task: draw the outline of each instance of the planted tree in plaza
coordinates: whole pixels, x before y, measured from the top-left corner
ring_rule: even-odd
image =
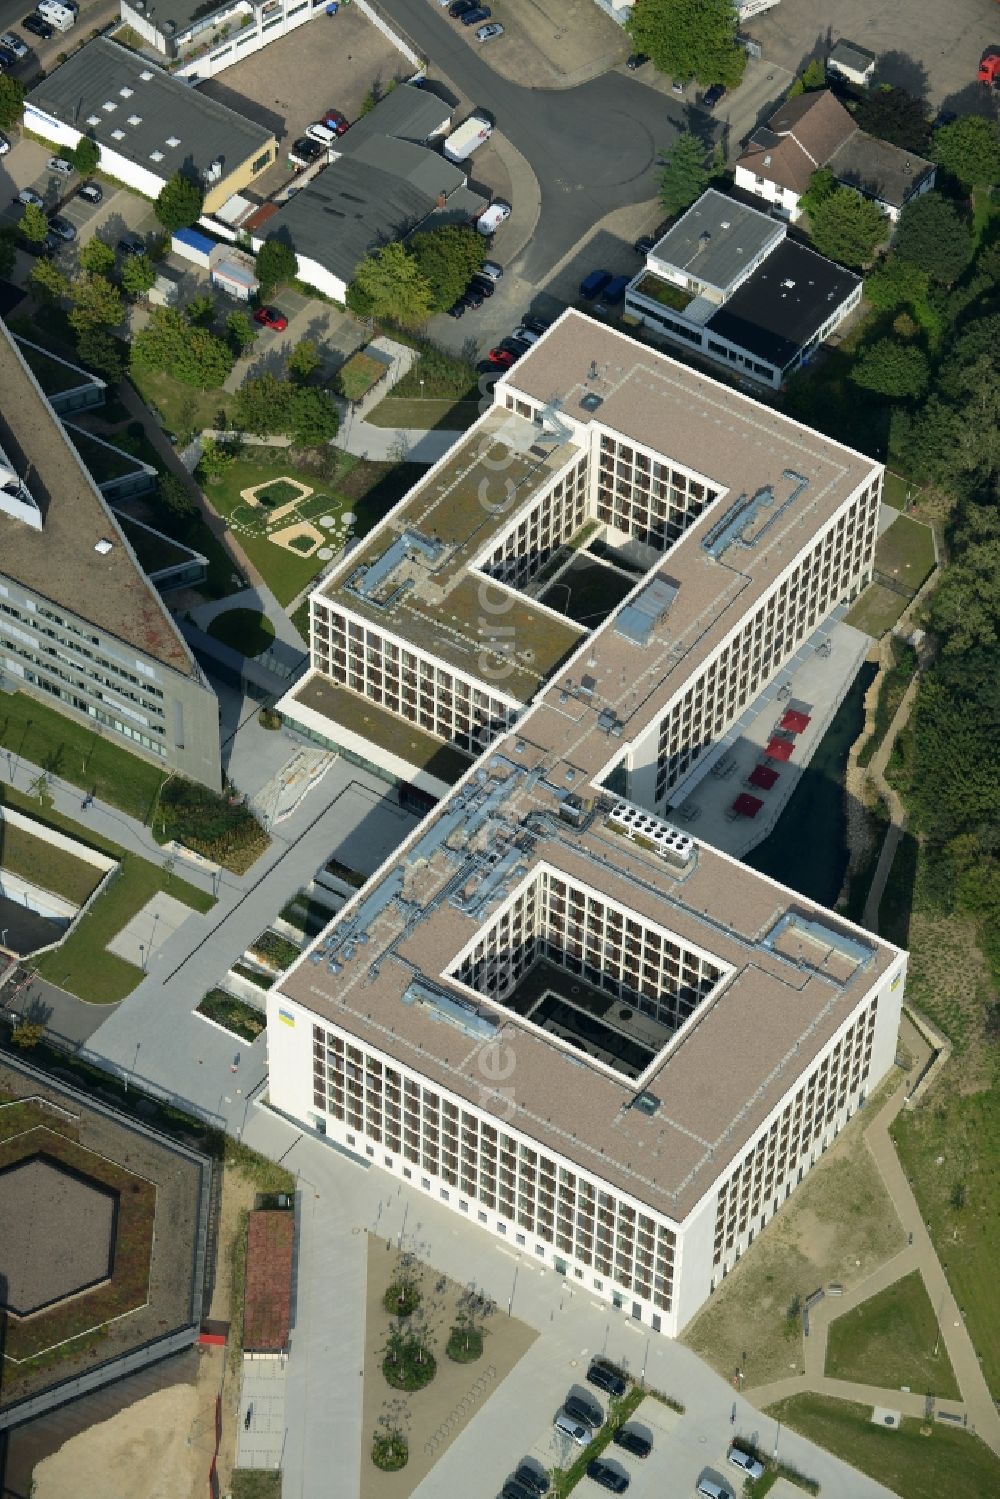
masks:
[[[741,82],[746,64],[746,51],[737,40],[738,12],[731,0],[637,0],[626,22],[626,28],[636,48],[649,56],[658,70],[680,79],[694,78],[704,86],[719,84],[731,89]]]
[[[178,169],[163,187],[153,208],[159,222],[170,232],[189,227],[196,223],[202,212],[204,200],[201,186],[190,176]]]
[[[113,272],[116,262],[115,252],[111,247],[95,237],[89,240],[81,249],[79,253],[79,264],[82,269],[99,275],[108,276]]]
[[[26,204],[17,226],[23,237],[33,243],[41,244],[49,231],[49,226],[44,211],[35,204]]]
[[[849,266],[860,266],[870,261],[878,244],[888,237],[890,226],[888,219],[877,205],[849,188],[836,188],[810,215],[813,243],[820,253]]]
[[[122,266],[121,277],[122,286],[128,295],[135,297],[143,296],[151,290],[156,280],[156,268],[149,254],[143,254],[126,257]]]
[[[8,129],[20,123],[23,116],[24,100],[24,86],[17,80],[5,74],[0,74],[0,128]]]
[[[447,225],[412,236],[407,247],[430,288],[432,311],[442,311],[452,306],[465,290],[471,277],[481,266],[486,257],[486,240],[474,227],[462,225]]]
[[[858,386],[892,398],[914,398],[920,396],[927,387],[929,376],[928,360],[920,348],[894,337],[884,337],[867,346],[851,369],[851,378]]]
[[[1000,127],[995,120],[978,115],[966,115],[935,130],[930,152],[932,159],[947,172],[969,187],[991,187],[1000,181]]]
[[[297,258],[291,245],[277,236],[272,236],[265,240],[256,257],[255,268],[263,296],[269,295],[278,287],[294,279],[297,274]]]
[[[84,135],[72,151],[72,163],[79,174],[83,177],[89,177],[97,169],[100,159],[100,148],[96,140]]]
[[[676,214],[691,206],[707,187],[711,174],[706,147],[700,139],[690,131],[682,131],[660,158],[659,196],[661,204],[668,214]]]
[[[930,192],[908,203],[900,215],[896,241],[897,255],[928,273],[932,280],[947,284],[954,282],[966,268],[974,252],[974,240],[968,227],[949,201],[936,192]]]
[[[378,249],[359,263],[348,293],[348,305],[361,314],[394,321],[404,326],[413,326],[424,322],[432,311],[433,297],[431,286],[417,262],[402,244],[393,242]]]

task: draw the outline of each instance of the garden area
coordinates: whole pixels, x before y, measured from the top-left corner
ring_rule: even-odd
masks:
[[[366,420],[374,425],[409,427],[424,429],[465,430],[481,413],[477,373],[472,363],[420,340],[394,330],[392,336],[398,341],[411,344],[419,353],[414,365],[397,383],[390,394],[367,414]]]
[[[236,794],[224,792],[220,795],[203,786],[174,776],[164,783],[155,809],[152,831],[158,842],[178,841],[213,863],[221,865],[238,874],[245,873],[268,848],[270,840],[251,810]]]
[[[281,972],[288,968],[300,955],[300,948],[293,942],[268,928],[257,937],[248,949],[249,954],[258,961],[275,972]]]
[[[863,592],[845,617],[847,623],[878,639],[894,626],[935,566],[934,538],[930,525],[900,513],[876,543],[874,580]]]
[[[79,906],[85,902],[103,877],[101,870],[24,829],[16,827],[2,817],[3,798],[0,796],[0,869],[21,877],[44,889],[50,891]]]
[[[935,1313],[919,1271],[913,1272],[830,1323],[825,1370],[826,1376],[891,1389],[906,1388],[942,1399],[962,1398],[940,1331]]]
[[[261,1011],[221,989],[216,987],[207,992],[196,1007],[195,1013],[203,1015],[238,1038],[253,1043],[266,1027],[266,1017]]]

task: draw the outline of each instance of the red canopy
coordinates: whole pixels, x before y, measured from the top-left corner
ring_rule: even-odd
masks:
[[[746,816],[751,818],[755,817],[764,804],[761,799],[746,793],[741,793],[733,803],[732,810],[739,815]]]
[[[793,741],[775,736],[772,736],[767,745],[764,752],[767,757],[787,762],[791,757],[794,748]]]
[[[770,789],[779,778],[779,772],[764,764],[758,764],[753,771],[748,779],[750,784],[764,790]]]
[[[811,720],[810,715],[796,709],[787,709],[780,721],[779,727],[794,733],[800,733],[807,727]]]

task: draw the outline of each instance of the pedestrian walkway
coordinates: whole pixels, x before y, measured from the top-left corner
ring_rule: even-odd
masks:
[[[436,462],[448,452],[452,446],[466,435],[464,431],[386,427],[377,426],[355,417],[348,412],[335,439],[335,444],[351,454],[373,461],[411,462],[430,465]]]
[[[242,1468],[275,1470],[281,1466],[285,1432],[286,1357],[244,1357],[241,1374],[241,1386],[236,1433],[237,1437],[236,1467]]]

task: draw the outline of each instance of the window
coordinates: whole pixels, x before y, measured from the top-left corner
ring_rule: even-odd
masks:
[[[268,165],[271,160],[271,151],[269,149],[251,163],[251,172],[255,175],[261,171]]]

